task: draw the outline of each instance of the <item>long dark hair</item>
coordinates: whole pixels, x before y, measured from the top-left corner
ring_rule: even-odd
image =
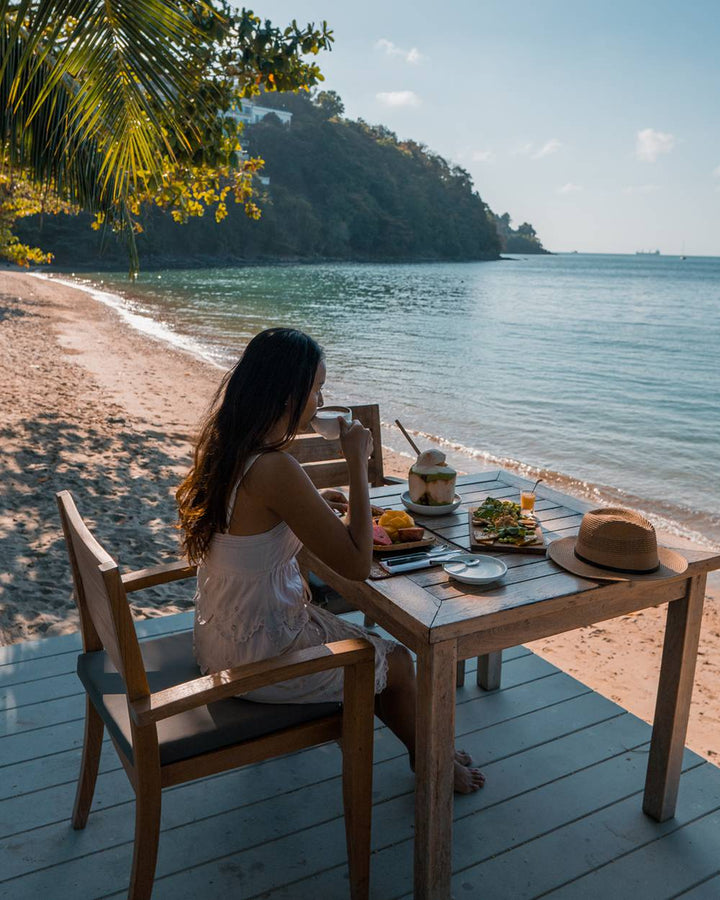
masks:
[[[225,376],[214,398],[196,444],[193,467],[176,492],[179,509],[179,525],[182,530],[182,547],[191,562],[198,562],[205,554],[214,533],[227,527],[227,505],[232,490],[249,456],[253,453],[278,449],[294,437],[313,385],[318,366],[323,357],[323,350],[311,337],[297,330],[285,328],[271,328],[258,334],[250,341],[238,362]],[[286,432],[279,440],[268,443],[266,437],[285,413],[290,414]]]

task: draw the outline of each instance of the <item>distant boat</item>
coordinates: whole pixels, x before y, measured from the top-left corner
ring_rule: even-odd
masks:
[[[660,254],[659,248],[654,250],[644,250],[636,251],[634,255],[650,255],[659,256]]]

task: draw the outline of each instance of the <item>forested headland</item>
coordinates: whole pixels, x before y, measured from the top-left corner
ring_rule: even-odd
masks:
[[[142,229],[136,239],[142,266],[218,265],[277,260],[351,260],[374,261],[465,260],[496,260],[501,253],[546,253],[529,222],[512,230],[508,213],[497,217],[477,193],[469,174],[413,140],[401,140],[386,127],[345,118],[341,99],[331,91],[315,95],[266,93],[261,100],[263,106],[286,109],[294,115],[289,126],[272,113],[244,130],[243,147],[251,156],[264,159],[262,174],[270,184],[256,180],[256,201],[262,212],[260,219],[249,219],[240,205],[228,204],[226,219],[218,223],[210,214],[178,225],[169,214],[155,207],[144,209],[139,218]],[[15,228],[20,239],[52,253],[56,267],[96,268],[126,265],[126,248],[111,234],[91,230],[92,216],[59,214],[27,217]]]

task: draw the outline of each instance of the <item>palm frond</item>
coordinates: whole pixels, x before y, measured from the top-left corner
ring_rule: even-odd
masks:
[[[28,0],[13,4],[0,0],[0,20],[5,26],[0,72],[4,115],[14,117],[20,128],[12,129],[18,143],[15,151],[22,152],[28,129],[32,129],[34,150],[46,158],[53,152],[60,157],[78,153],[84,142],[93,141],[95,152],[101,154],[102,191],[118,204],[140,177],[161,176],[162,161],[177,148],[188,149],[202,131],[204,118],[211,122],[217,112],[211,103],[198,102],[196,122],[178,119],[178,100],[198,93],[206,50],[205,34],[193,22],[194,3],[177,0]],[[6,128],[3,139],[13,139]],[[37,146],[43,142],[47,145],[41,152]]]

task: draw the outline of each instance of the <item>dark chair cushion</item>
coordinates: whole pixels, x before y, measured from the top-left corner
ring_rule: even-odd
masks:
[[[339,703],[298,704],[268,704],[229,698],[172,717],[157,724],[161,765],[174,762],[336,713],[342,708]],[[124,683],[104,650],[80,655],[77,668],[78,675],[110,733],[128,758],[133,759],[129,717]],[[192,631],[158,637],[140,644],[151,692],[162,690],[197,678],[201,673],[194,659]]]
[[[309,571],[307,579],[311,594],[311,598],[313,603],[326,609],[336,615],[356,610],[356,607],[349,602],[336,591],[324,582],[317,576],[313,573]]]

